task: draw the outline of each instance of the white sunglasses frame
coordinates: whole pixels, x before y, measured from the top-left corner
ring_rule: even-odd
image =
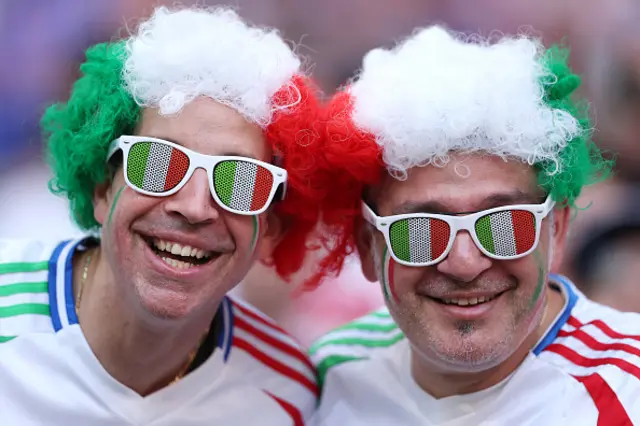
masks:
[[[206,171],[209,183],[210,193],[218,205],[226,211],[236,214],[248,216],[254,216],[262,213],[268,209],[271,204],[279,186],[283,185],[282,195],[279,199],[284,199],[287,187],[287,170],[249,157],[233,156],[216,156],[201,154],[172,142],[157,138],[140,136],[123,135],[111,142],[107,156],[107,163],[117,151],[121,150],[123,154],[123,173],[126,184],[136,192],[153,197],[168,197],[178,192],[191,178],[196,169],[201,168]],[[189,167],[185,175],[178,185],[169,191],[160,193],[150,192],[137,187],[130,182],[127,173],[128,154],[132,146],[140,142],[150,142],[159,143],[170,146],[184,153],[189,159]],[[272,173],[274,181],[272,188],[266,203],[260,210],[248,212],[238,211],[230,208],[223,203],[215,192],[213,172],[217,164],[228,160],[238,160],[252,163],[268,169]]]
[[[362,214],[364,219],[384,235],[388,251],[395,261],[405,266],[420,267],[432,266],[444,260],[452,249],[456,237],[459,231],[467,231],[478,248],[485,256],[497,260],[514,260],[528,255],[536,248],[539,243],[540,232],[542,220],[546,218],[556,204],[549,195],[543,204],[530,204],[508,205],[459,216],[451,215],[420,213],[402,214],[382,217],[376,215],[370,207],[362,200],[361,204]],[[483,247],[478,238],[475,229],[475,224],[479,218],[495,212],[517,210],[528,211],[534,215],[536,222],[536,234],[534,242],[531,248],[525,252],[514,256],[501,256],[490,253]],[[448,244],[443,253],[438,258],[431,261],[422,263],[405,261],[397,257],[393,251],[390,239],[390,226],[397,221],[411,218],[429,218],[442,220],[448,223],[450,230],[450,234]]]

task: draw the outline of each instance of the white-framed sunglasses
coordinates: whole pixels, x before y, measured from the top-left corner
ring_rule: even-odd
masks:
[[[479,250],[488,257],[499,260],[516,259],[527,255],[535,249],[539,241],[541,222],[553,209],[555,203],[549,195],[543,204],[508,205],[463,215],[451,215],[419,213],[395,215],[381,217],[376,215],[366,203],[362,200],[362,214],[365,220],[374,226],[384,235],[388,249],[394,260],[403,265],[423,267],[433,265],[445,259],[452,247],[458,231],[468,231]]]
[[[233,156],[214,156],[201,154],[174,143],[153,137],[123,135],[112,142],[108,150],[107,161],[120,149],[123,154],[123,171],[126,184],[135,191],[148,196],[165,197],[176,193],[187,183],[197,168],[202,168],[207,172],[211,195],[220,206],[230,212],[242,215],[256,215],[266,211],[281,185],[279,199],[283,199],[286,191],[287,171],[281,168],[252,158]]]

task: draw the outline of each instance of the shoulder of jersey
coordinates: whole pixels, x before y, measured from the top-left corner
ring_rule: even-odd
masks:
[[[315,368],[306,352],[299,343],[273,320],[249,304],[235,298],[230,298],[233,309],[233,330],[232,347],[243,351],[264,367],[288,381],[309,390],[315,399],[320,394],[317,384]]]
[[[0,239],[0,274],[5,274],[17,272],[27,272],[22,269],[40,269],[38,270],[46,269],[50,257],[53,251],[60,242],[47,242],[35,240],[23,239]],[[22,266],[16,266],[18,264]]]
[[[18,336],[28,333],[53,331],[50,317],[50,309],[48,281],[49,271],[49,259],[57,244],[31,240],[10,240],[0,239],[0,344],[10,341]]]
[[[637,403],[637,398],[640,392],[640,314],[618,311],[609,307],[581,298],[552,342],[540,354],[583,383],[592,395],[601,396],[609,392],[611,397],[617,399],[628,409],[633,408],[635,417],[640,419],[640,407]]]
[[[311,358],[316,366],[320,384],[322,385],[327,374],[330,369],[346,362],[370,359],[388,349],[404,339],[404,335],[394,321],[387,309],[384,307],[373,312],[343,326],[339,327],[320,338],[310,347]]]

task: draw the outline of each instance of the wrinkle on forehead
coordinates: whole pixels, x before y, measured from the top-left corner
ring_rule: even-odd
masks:
[[[533,167],[516,160],[506,161],[499,157],[480,154],[469,154],[462,156],[452,155],[451,161],[442,167],[428,166],[410,169],[406,180],[402,181],[386,175],[381,184],[371,190],[371,197],[379,209],[378,214],[387,215],[408,212],[405,203],[411,208],[427,203],[435,204],[427,207],[438,207],[439,212],[471,212],[508,204],[539,203],[544,194],[538,185],[536,171]],[[460,173],[461,167],[465,173]]]

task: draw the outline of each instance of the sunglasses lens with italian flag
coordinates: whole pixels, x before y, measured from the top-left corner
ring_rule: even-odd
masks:
[[[449,224],[443,220],[432,218],[417,217],[398,220],[391,224],[389,229],[389,233],[391,249],[397,258],[403,261],[416,264],[426,264],[438,260],[444,253],[448,245],[450,237],[451,231]]]
[[[166,144],[151,142],[136,142],[129,149],[126,168],[126,172],[129,182],[136,187],[145,191],[159,194],[169,191],[177,186],[183,179],[188,171],[190,162],[189,158],[185,153]]]
[[[225,160],[216,165],[213,175],[215,192],[222,203],[231,209],[240,212],[254,212],[263,209],[267,204],[274,185],[274,178],[272,173],[269,169],[249,161],[237,160]]]
[[[492,213],[484,216],[477,220],[475,224],[475,231],[478,239],[484,249],[495,256],[507,258],[516,256],[524,253],[530,250],[535,243],[536,235],[536,220],[534,214],[528,211],[522,210],[508,210]]]

